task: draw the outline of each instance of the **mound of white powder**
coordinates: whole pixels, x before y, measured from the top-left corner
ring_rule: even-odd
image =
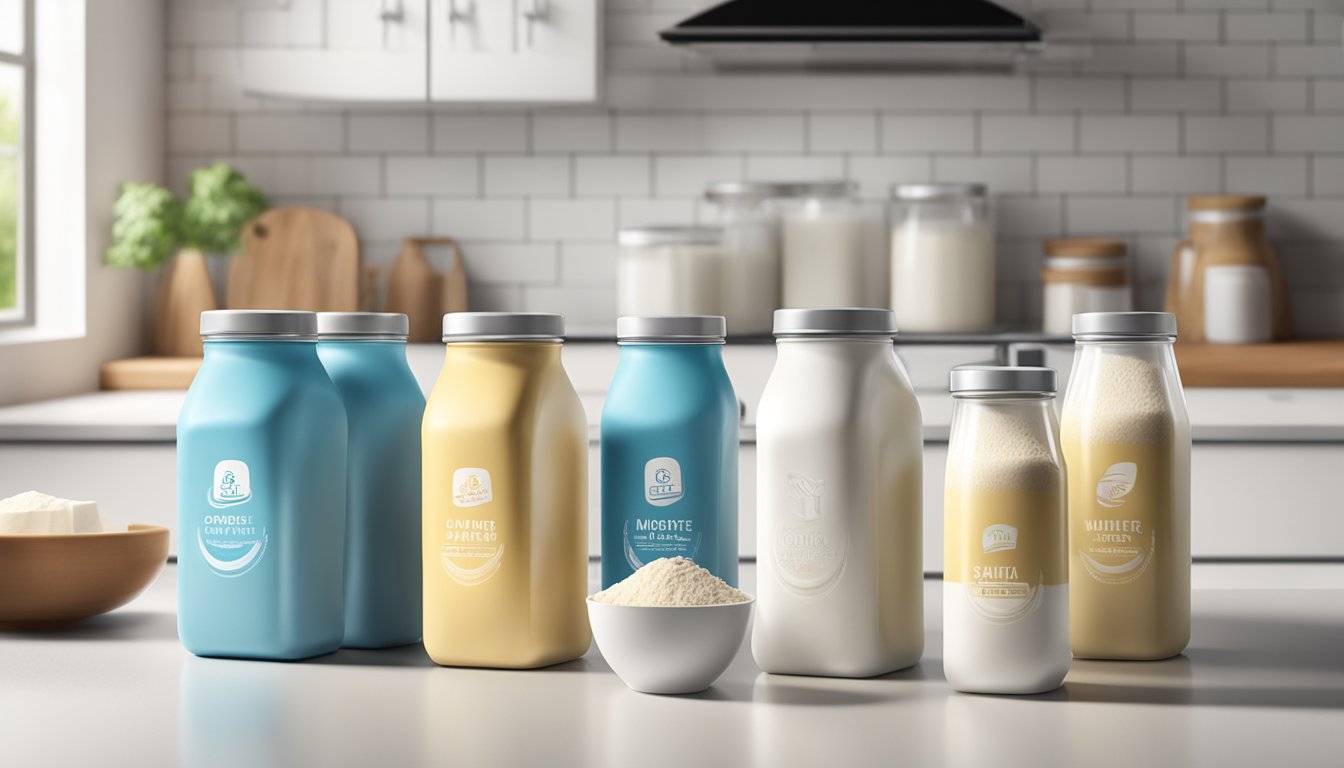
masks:
[[[627,606],[696,606],[738,603],[748,601],[750,597],[729,585],[721,579],[684,557],[658,559],[646,564],[624,580],[592,596],[593,602]]]

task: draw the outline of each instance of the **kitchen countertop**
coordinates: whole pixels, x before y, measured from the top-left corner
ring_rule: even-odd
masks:
[[[363,766],[463,765],[574,766],[770,766],[947,765],[992,766],[1338,765],[1344,741],[1344,593],[1337,575],[1311,589],[1197,588],[1193,594],[1194,626],[1191,648],[1176,659],[1150,663],[1075,662],[1062,690],[1033,698],[954,694],[941,679],[940,582],[926,582],[926,658],[914,668],[872,680],[843,680],[765,675],[755,668],[745,643],[726,675],[710,690],[693,696],[660,697],[634,693],[620,684],[595,649],[578,661],[535,672],[434,668],[418,645],[385,651],[345,651],[299,664],[198,659],[185,652],[175,639],[175,566],[170,566],[147,593],[123,608],[64,632],[0,632],[0,751],[6,765]],[[751,591],[755,569],[747,566],[742,585]]]
[[[1194,440],[1198,442],[1344,442],[1344,389],[1232,388],[1191,388],[1186,390]],[[97,392],[0,408],[0,442],[52,441],[57,442],[174,442],[177,416],[186,393],[182,390]],[[946,442],[951,413],[951,399],[944,391],[917,391],[924,418],[925,441]],[[598,440],[597,420],[602,400],[601,393],[580,393],[590,421],[590,440]],[[748,443],[756,439],[753,422],[742,426],[742,439]]]

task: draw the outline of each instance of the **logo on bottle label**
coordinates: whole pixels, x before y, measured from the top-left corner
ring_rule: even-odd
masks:
[[[264,556],[269,540],[266,528],[258,524],[253,515],[237,513],[223,514],[207,514],[197,530],[198,549],[206,565],[216,574],[227,577],[241,576],[256,566]],[[208,501],[215,509],[224,509],[244,504],[252,499],[249,466],[241,460],[231,459],[218,462],[214,470],[212,484],[208,492]]]
[[[1017,546],[1018,530],[1015,526],[1004,524],[994,524],[985,528],[982,533],[982,547],[985,554],[997,552],[1015,550]]]
[[[454,505],[460,508],[468,508],[482,505],[491,502],[493,498],[491,477],[488,469],[465,467],[456,469],[453,476],[453,499]]]
[[[1137,477],[1137,465],[1132,462],[1121,462],[1112,465],[1105,471],[1097,484],[1097,500],[1100,505],[1107,508],[1117,508],[1125,504],[1125,498],[1134,488]]]
[[[247,503],[252,497],[249,466],[241,460],[231,459],[219,461],[215,466],[212,485],[208,493],[208,500],[212,507],[225,508]]]
[[[826,486],[825,481],[797,471],[786,472],[785,481],[788,497],[794,501],[789,512],[778,516],[773,537],[773,556],[780,582],[788,590],[801,596],[816,596],[828,590],[836,582],[844,564],[847,536],[843,520],[824,513],[823,502]]]
[[[669,457],[660,457],[648,461],[645,466],[644,475],[644,484],[646,500],[650,505],[661,507],[671,505],[683,498],[684,490],[681,467],[676,459]]]

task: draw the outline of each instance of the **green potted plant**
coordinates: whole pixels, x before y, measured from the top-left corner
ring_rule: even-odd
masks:
[[[203,253],[233,254],[239,248],[239,236],[245,223],[267,209],[263,195],[236,170],[223,163],[195,170],[189,179],[186,203],[179,202],[170,191],[152,183],[126,183],[114,206],[113,242],[105,254],[107,264],[118,267],[148,269],[163,267],[154,299],[150,347],[157,356],[199,356],[203,352],[198,330],[200,312],[218,307]]]

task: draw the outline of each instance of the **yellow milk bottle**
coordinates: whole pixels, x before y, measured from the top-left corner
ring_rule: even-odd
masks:
[[[444,366],[427,403],[423,427],[423,521],[424,645],[432,660],[441,665],[534,668],[578,658],[589,648],[590,634],[585,605],[587,576],[587,426],[583,408],[561,364],[563,320],[559,315],[463,312],[444,315],[443,330],[446,352]]]

